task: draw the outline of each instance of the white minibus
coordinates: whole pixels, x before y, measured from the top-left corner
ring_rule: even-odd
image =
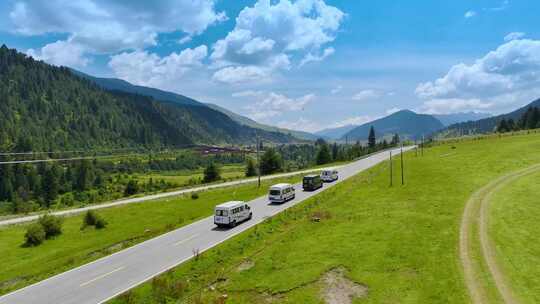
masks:
[[[332,182],[338,180],[338,171],[336,170],[323,170],[321,173],[321,179],[325,182]]]
[[[234,227],[238,224],[244,221],[252,219],[252,214],[250,206],[242,201],[232,201],[215,206],[214,222],[218,227],[225,226]]]
[[[271,186],[269,192],[269,201],[273,203],[283,203],[289,200],[291,200],[295,198],[295,189],[291,184],[282,183]]]

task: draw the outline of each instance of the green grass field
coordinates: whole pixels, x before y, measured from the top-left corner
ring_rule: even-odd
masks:
[[[183,196],[104,209],[98,211],[109,223],[106,229],[100,230],[88,229],[81,231],[82,215],[65,218],[63,228],[63,234],[55,239],[47,241],[38,247],[26,248],[22,246],[27,225],[8,226],[0,228],[0,294],[22,287],[117,251],[208,216],[212,214],[214,205],[233,199],[249,200],[265,194],[269,186],[274,183],[300,181],[300,176],[263,181],[260,190],[255,183],[243,185],[232,188],[223,188],[199,192],[199,198],[195,200],[188,194]]]
[[[406,186],[399,185],[399,167],[396,160],[394,187],[389,188],[387,163],[357,176],[287,211],[204,253],[197,259],[188,262],[112,301],[114,303],[145,303],[179,299],[191,302],[214,303],[219,296],[228,294],[227,303],[322,303],[321,294],[325,283],[321,278],[332,269],[344,268],[348,279],[368,287],[368,295],[353,303],[470,303],[464,283],[458,251],[459,230],[464,204],[473,192],[498,176],[540,162],[540,135],[529,135],[494,137],[446,144],[427,149],[424,157],[416,157],[414,152],[406,154]]]
[[[540,234],[540,195],[540,173],[534,173],[511,183],[495,194],[491,202],[489,218],[489,230],[490,236],[494,243],[497,253],[497,259],[500,264],[508,282],[522,303],[540,303],[540,244],[537,239]]]
[[[136,174],[134,176],[137,180],[142,182],[146,182],[151,179],[156,182],[162,180],[173,184],[177,187],[182,187],[190,185],[190,180],[201,182],[204,176],[203,173],[204,169],[200,169],[196,170],[175,171],[162,173]],[[232,180],[239,179],[245,177],[245,166],[241,165],[228,165],[220,167],[222,179],[227,180]]]

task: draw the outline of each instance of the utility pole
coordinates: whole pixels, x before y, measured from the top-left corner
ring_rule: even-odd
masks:
[[[418,149],[417,140],[415,137],[415,156],[418,157]]]
[[[389,161],[390,169],[390,187],[394,186],[393,185],[393,172],[392,155],[392,151],[390,151],[390,157]]]
[[[260,188],[261,184],[261,166],[259,156],[260,143],[259,142],[259,137],[257,134],[256,139],[256,146],[257,144],[256,151],[256,155],[258,167],[258,188]]]
[[[401,149],[400,153],[401,163],[401,177],[402,185],[404,185],[404,170],[403,153],[403,143],[401,143]]]
[[[425,139],[423,134],[422,136],[421,150],[421,154],[423,157],[424,153],[424,141]]]

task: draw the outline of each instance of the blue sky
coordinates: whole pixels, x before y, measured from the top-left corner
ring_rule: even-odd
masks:
[[[53,64],[66,65],[96,76],[117,77],[138,84],[169,90],[207,102],[215,103],[264,123],[308,131],[366,122],[400,109],[408,109],[428,113],[448,113],[478,111],[496,114],[511,110],[540,97],[540,36],[538,22],[540,2],[523,0],[495,1],[437,1],[267,0],[210,0],[116,1],[94,0],[11,1],[0,2],[0,41],[11,47]]]

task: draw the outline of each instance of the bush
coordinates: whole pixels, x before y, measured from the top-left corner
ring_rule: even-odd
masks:
[[[25,234],[25,245],[28,246],[37,246],[41,244],[46,238],[46,233],[42,225],[38,223],[33,223],[35,224],[30,225],[27,230]]]
[[[45,238],[48,239],[55,236],[60,235],[62,232],[62,220],[60,217],[52,215],[46,214],[45,214],[38,219],[38,224],[42,226],[44,231],[45,231]]]
[[[95,224],[95,228],[98,229],[102,229],[106,227],[107,223],[103,218],[99,217],[98,218]]]
[[[191,197],[194,201],[195,200],[199,198],[199,196],[197,192],[193,192],[191,195]]]
[[[130,196],[138,193],[139,191],[139,186],[136,180],[131,179],[127,184],[124,192],[124,196]]]
[[[97,213],[91,210],[87,211],[83,219],[83,223],[81,229],[82,230],[89,226],[93,226],[97,229],[102,229],[106,227],[107,223],[104,219],[100,217]]]
[[[208,183],[220,180],[221,178],[220,174],[220,170],[216,164],[212,162],[210,162],[207,166],[204,171],[204,176],[203,181],[204,183]]]

